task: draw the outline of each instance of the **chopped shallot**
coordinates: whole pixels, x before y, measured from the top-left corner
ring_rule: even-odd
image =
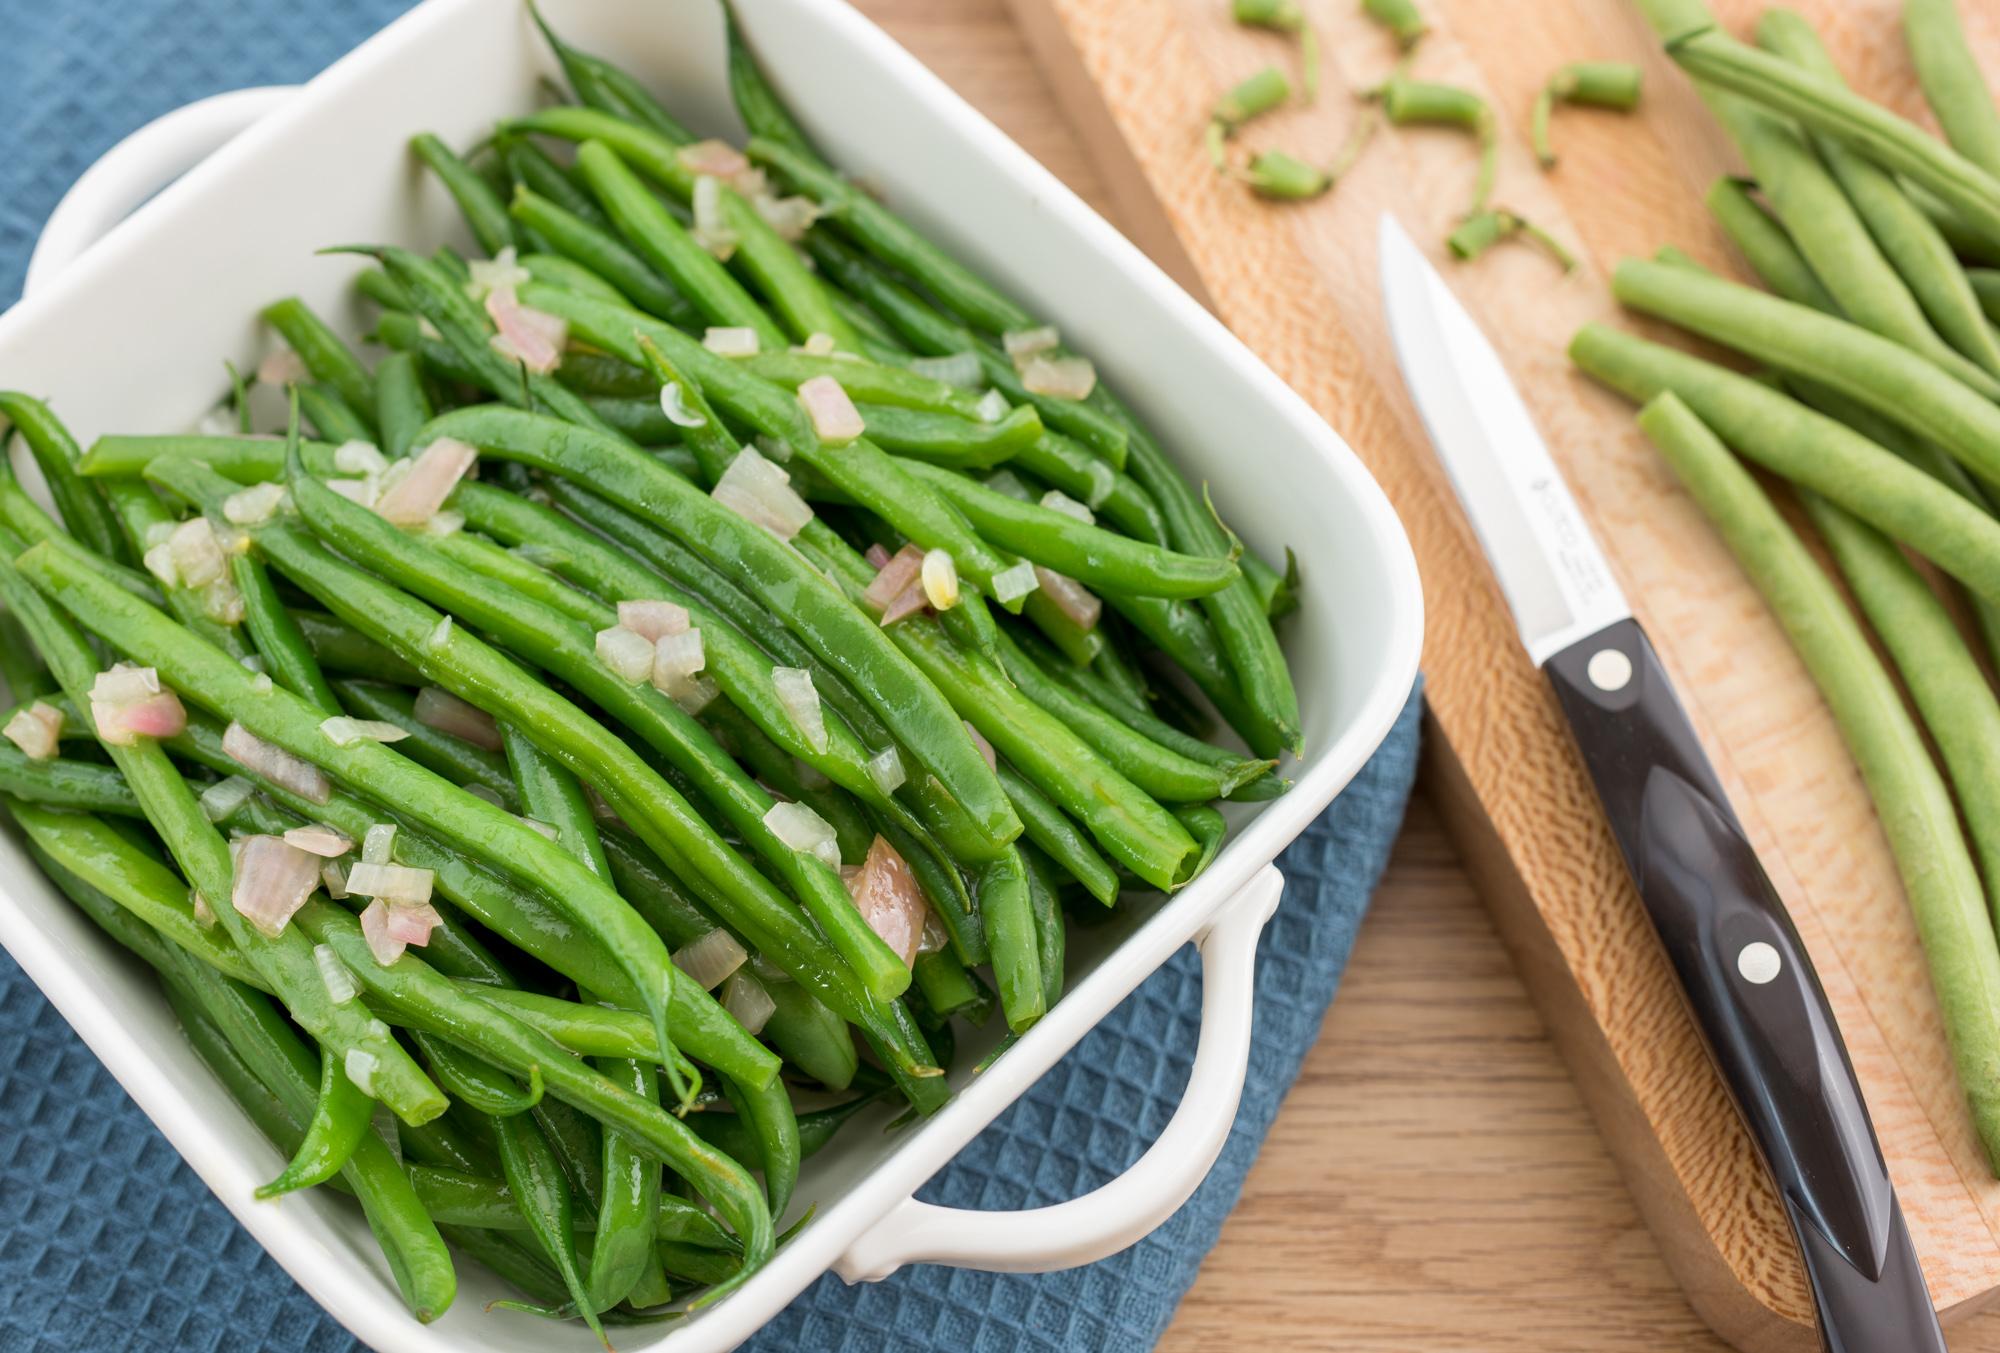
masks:
[[[813,511],[790,485],[790,476],[780,467],[768,460],[753,447],[744,447],[731,461],[711,492],[715,500],[747,520],[768,530],[788,542],[813,518]]]
[[[224,500],[222,507],[224,517],[231,523],[244,526],[261,524],[280,511],[288,496],[284,485],[274,482],[265,482],[243,489]]]
[[[980,421],[987,423],[997,422],[1006,417],[1011,407],[1004,394],[999,389],[990,389],[982,396],[975,406],[975,411]]]
[[[200,794],[198,802],[206,818],[212,822],[221,822],[231,816],[255,791],[253,783],[244,777],[231,775],[209,786]]]
[[[156,669],[121,663],[98,675],[89,694],[92,719],[98,738],[112,746],[131,746],[140,735],[161,738],[176,736],[185,730],[188,717],[176,693],[159,685]]]
[[[1095,369],[1089,359],[1075,356],[1056,358],[1038,355],[1030,359],[1021,371],[1022,386],[1031,393],[1069,400],[1081,400],[1089,396],[1096,383]]]
[[[731,974],[723,986],[722,1006],[754,1037],[760,1034],[776,1008],[773,999],[758,980],[747,971],[740,970]]]
[[[906,781],[906,773],[898,748],[890,746],[868,760],[866,769],[879,790],[886,795],[892,793]]]
[[[319,768],[257,737],[239,723],[232,721],[226,728],[222,745],[224,752],[253,774],[268,780],[282,788],[318,804],[327,803],[331,793],[331,784]]]
[[[477,299],[483,299],[498,290],[513,291],[532,280],[532,274],[517,262],[516,249],[511,245],[502,248],[491,260],[473,260],[469,265],[470,282],[466,290]]]
[[[398,828],[395,823],[374,823],[366,830],[363,840],[362,861],[371,864],[386,864],[391,862],[394,843]]]
[[[434,884],[434,875],[432,870],[385,863],[364,862],[353,864],[349,869],[345,886],[351,894],[376,898],[395,904],[412,906],[428,903]]]
[[[1029,561],[1023,560],[993,575],[992,584],[994,599],[1004,606],[1036,590],[1039,584],[1035,566]]]
[[[1040,507],[1060,513],[1088,525],[1095,523],[1095,515],[1089,507],[1059,490],[1050,490],[1043,495],[1040,501]]]
[[[956,386],[971,389],[983,383],[983,369],[977,355],[972,352],[957,352],[944,356],[919,358],[909,361],[908,368],[915,373]]]
[[[726,222],[722,196],[723,182],[710,174],[695,178],[692,190],[693,237],[706,251],[725,262],[734,254],[738,241],[735,232]]]
[[[760,349],[756,329],[745,326],[729,326],[725,327],[709,327],[704,333],[703,346],[717,355],[732,358],[755,357]]]
[[[313,956],[329,998],[336,1004],[344,1003],[355,998],[359,993],[359,987],[353,975],[341,962],[334,950],[326,944],[316,944],[313,949]]]
[[[921,567],[921,582],[926,599],[934,609],[941,612],[956,606],[960,600],[959,577],[953,557],[947,550],[934,549],[925,553]]]
[[[729,932],[718,927],[708,931],[673,953],[671,959],[678,970],[705,990],[712,990],[723,982],[745,962],[747,954],[743,947]]]
[[[342,443],[334,450],[333,461],[335,469],[345,475],[378,475],[387,471],[390,463],[377,446],[370,442],[354,439]]]
[[[305,826],[288,829],[282,837],[289,844],[323,858],[336,858],[352,850],[354,846],[353,840],[340,831],[322,823],[312,823]]]
[[[813,199],[799,195],[776,197],[767,193],[752,195],[751,202],[756,211],[781,239],[794,243],[798,242],[824,213]]]
[[[690,689],[693,678],[707,665],[700,629],[696,628],[661,636],[655,643],[651,680],[654,687],[671,696],[677,696]]]
[[[376,505],[377,513],[398,526],[421,526],[438,512],[459,482],[476,463],[478,453],[471,446],[450,437],[440,437],[429,444],[411,461],[407,472],[383,492]]]
[[[596,655],[609,669],[626,681],[636,684],[650,679],[655,656],[654,645],[635,631],[620,626],[597,631],[595,637]]]
[[[319,885],[319,858],[272,835],[255,835],[243,838],[235,855],[231,905],[261,933],[272,938],[282,933],[292,916],[302,907]]]
[[[408,943],[389,934],[390,906],[379,898],[367,904],[360,917],[361,929],[370,950],[379,965],[388,966],[398,960],[405,951]]]
[[[811,670],[800,668],[774,667],[771,676],[780,701],[794,724],[809,744],[817,751],[825,751],[828,745],[828,736],[820,697],[814,685]]]
[[[864,421],[844,388],[832,376],[820,375],[803,382],[798,388],[797,397],[806,410],[821,441],[833,445],[843,444],[861,436],[865,429]]]
[[[659,402],[662,411],[669,421],[677,426],[687,428],[698,428],[706,426],[707,420],[699,411],[688,406],[683,386],[674,380],[663,383],[660,391]]]
[[[1096,626],[1102,611],[1102,602],[1073,579],[1037,565],[1035,571],[1040,587],[1060,609],[1082,629],[1089,630]]]
[[[418,722],[461,739],[489,751],[500,751],[503,744],[496,720],[485,711],[442,689],[426,686],[419,690],[414,702],[414,716]]]
[[[332,716],[322,721],[319,727],[322,734],[337,747],[347,747],[360,742],[393,743],[409,736],[408,730],[386,721],[356,719],[345,716]]]
[[[839,851],[834,829],[810,807],[797,802],[778,802],[765,813],[762,820],[777,838],[791,848],[814,856],[831,868],[838,869],[840,865]]]
[[[255,373],[255,378],[259,383],[275,386],[282,386],[303,381],[308,377],[307,367],[298,353],[287,346],[272,349],[260,362]]]
[[[222,577],[226,571],[227,563],[211,523],[204,517],[193,517],[177,526],[166,542],[179,584],[193,588],[203,587]]]
[[[485,299],[485,310],[493,320],[498,331],[489,342],[494,350],[510,360],[520,362],[532,373],[546,374],[559,366],[568,334],[567,321],[557,316],[522,305],[512,287],[502,287],[489,292]]]
[[[1060,347],[1061,339],[1058,329],[1051,324],[1028,329],[1008,331],[1002,335],[1003,346],[1007,355],[1018,367],[1033,356]]]
[[[663,600],[627,600],[618,602],[617,613],[619,625],[655,642],[665,636],[687,632],[691,624],[689,612],[678,604]]]
[[[726,142],[716,139],[707,139],[680,146],[674,155],[683,168],[696,175],[703,175],[722,180],[729,180],[749,169],[751,163],[740,151]]]
[[[862,596],[864,604],[881,612],[881,624],[887,626],[921,609],[927,603],[921,577],[925,553],[913,545],[905,544],[879,571]]]
[[[46,760],[57,756],[64,717],[61,709],[41,701],[15,712],[0,732],[31,759]]]
[[[847,889],[870,928],[907,964],[913,963],[919,951],[930,909],[905,859],[880,835],[874,837],[862,867],[846,880]]]

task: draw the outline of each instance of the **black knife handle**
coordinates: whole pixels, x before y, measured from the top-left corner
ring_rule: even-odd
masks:
[[[1643,629],[1625,619],[1559,652],[1544,665],[1634,879],[1711,1054],[1778,1186],[1812,1282],[1823,1342],[1837,1353],[1916,1353],[1944,1347],[1932,1305],[1836,1023],[1791,920],[1759,863]]]

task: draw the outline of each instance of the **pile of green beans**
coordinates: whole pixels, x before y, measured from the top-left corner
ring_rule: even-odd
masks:
[[[84,449],[40,400],[0,390],[0,412],[40,465],[54,511],[0,473],[0,799],[57,889],[157,976],[193,1047],[284,1158],[259,1196],[327,1186],[360,1204],[412,1314],[431,1321],[454,1301],[454,1252],[475,1257],[521,1290],[499,1307],[606,1327],[716,1300],[755,1273],[806,1207],[800,1163],[872,1107],[884,1123],[932,1114],[948,1099],[961,1036],[1004,1047],[1062,999],[1068,923],[1183,887],[1211,862],[1229,827],[1213,803],[1277,797],[1303,721],[1273,623],[1297,605],[1298,571],[1259,560],[1216,513],[1230,486],[1189,484],[1145,426],[1037,317],[840,176],[788,114],[732,23],[728,69],[752,145],[699,142],[636,79],[544,30],[577,100],[508,121],[471,153],[419,133],[409,149],[459,206],[475,256],[370,243],[356,287],[377,307],[372,363],[296,296],[264,309],[290,420],[253,431],[240,376],[228,433],[121,430]],[[170,730],[119,737],[100,676],[123,662],[180,704]],[[321,878],[283,922],[258,912],[248,851],[302,866]],[[731,485],[758,472],[804,520],[781,535]],[[457,457],[477,462],[407,519],[389,499]],[[924,564],[893,619],[870,584],[912,548]],[[666,624],[650,679],[628,660],[640,624]],[[835,436],[823,419],[828,386],[859,415],[860,436]],[[549,362],[520,347],[522,311],[558,338]],[[688,643],[663,617],[681,615],[701,640],[694,673],[664,665]],[[382,917],[425,937],[385,944]]]
[[[2000,661],[2000,342],[1983,307],[1981,261],[2000,237],[2000,112],[1968,60],[1953,0],[1908,0],[1903,20],[1921,84],[1950,145],[1851,92],[1809,23],[1788,10],[1766,12],[1752,48],[1720,32],[1701,0],[1640,0],[1650,20],[1745,154],[1755,180],[1717,182],[1708,206],[1768,292],[1711,274],[1678,249],[1619,265],[1612,282],[1619,301],[1764,364],[1754,375],[1596,324],[1579,331],[1569,351],[1582,371],[1643,407],[1638,421],[1764,597],[1822,693],[1873,798],[1906,892],[1977,1136],[2000,1174],[2000,757],[2000,700],[1975,648]],[[1742,462],[1750,461],[1789,485],[1855,608]],[[1906,549],[1937,567],[1936,580],[1913,566]]]

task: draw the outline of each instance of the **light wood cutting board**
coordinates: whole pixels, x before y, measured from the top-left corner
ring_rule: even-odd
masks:
[[[1404,393],[1386,334],[1374,267],[1376,219],[1391,210],[1422,240],[1440,242],[1471,189],[1472,157],[1463,137],[1436,129],[1385,134],[1331,197],[1304,206],[1267,205],[1212,175],[1199,138],[1213,95],[1264,63],[1292,61],[1288,43],[1229,23],[1226,0],[1010,0],[1057,93],[1099,163],[1133,238],[1222,317],[1349,440],[1390,494],[1414,541],[1425,579],[1432,785],[1522,971],[1691,1302],[1723,1336],[1743,1349],[1807,1349],[1816,1345],[1802,1276],[1774,1192],[1699,1044],[1545,686],[1517,645],[1503,603]],[[1969,1126],[1898,879],[1857,774],[1822,703],[1762,603],[1632,424],[1630,409],[1568,368],[1565,342],[1588,319],[1637,325],[1611,302],[1604,279],[1616,260],[1674,242],[1712,266],[1745,275],[1700,204],[1710,181],[1740,168],[1729,145],[1633,8],[1620,0],[1423,0],[1433,24],[1415,73],[1482,90],[1501,115],[1504,149],[1497,201],[1521,210],[1575,247],[1584,265],[1568,278],[1523,247],[1444,271],[1500,348],[1676,681],[1771,877],[1791,908],[1840,1020],[1936,1301],[1947,1322],[1989,1303],[2000,1286],[2000,1192]],[[1327,159],[1359,111],[1344,91],[1378,81],[1396,57],[1390,40],[1344,0],[1304,0],[1326,49],[1326,87],[1318,105],[1261,119],[1245,140]],[[1856,86],[1907,115],[1925,119],[1891,0],[1810,0],[1804,6]],[[1539,173],[1522,139],[1532,94],[1557,64],[1588,57],[1634,60],[1646,66],[1647,95],[1637,116],[1568,109],[1557,113],[1558,171]],[[1975,50],[2000,84],[2000,5],[1964,4]],[[1724,21],[1746,33],[1759,5],[1721,0]],[[1437,1000],[1452,1000],[1453,973],[1437,972]]]

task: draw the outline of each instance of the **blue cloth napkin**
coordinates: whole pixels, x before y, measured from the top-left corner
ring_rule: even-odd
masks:
[[[356,1347],[230,1217],[8,958],[0,958],[0,1352],[342,1353]],[[1419,696],[1415,691],[1387,742],[1350,787],[1282,857],[1286,894],[1260,948],[1254,1043],[1241,1110],[1216,1167],[1192,1200],[1148,1239],[1099,1265],[1049,1275],[1003,1275],[921,1266],[879,1284],[849,1287],[827,1276],[748,1345],[761,1353],[983,1353],[1151,1348],[1166,1325],[1239,1194],[1244,1177],[1316,1034],[1403,813],[1415,769]],[[179,104],[226,88],[303,81],[408,7],[407,0],[321,0],[309,5],[213,0],[0,0],[0,242],[0,306],[11,304],[40,224],[75,176],[127,132]],[[960,1207],[1007,1210],[1060,1202],[1100,1185],[1134,1162],[1167,1122],[1185,1084],[1199,1025],[1199,963],[1184,949],[923,1190],[926,1200]]]

